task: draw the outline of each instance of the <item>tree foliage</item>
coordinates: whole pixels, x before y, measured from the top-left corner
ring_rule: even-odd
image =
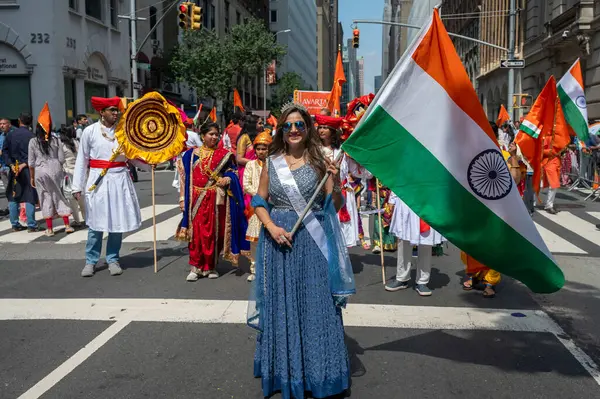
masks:
[[[198,96],[220,98],[226,100],[233,88],[237,86],[239,77],[246,79],[258,76],[262,76],[262,72],[272,60],[279,61],[285,54],[285,48],[275,43],[273,34],[269,32],[261,21],[254,19],[249,19],[247,23],[233,26],[228,34],[220,38],[213,32],[205,30],[186,32],[180,45],[174,50],[170,65],[172,73],[177,80],[188,84],[197,91]]]
[[[304,90],[306,87],[304,81],[300,75],[294,72],[287,72],[280,77],[277,82],[273,98],[271,104],[271,108],[274,114],[278,115],[279,110],[283,104],[289,102],[292,98],[295,90]]]

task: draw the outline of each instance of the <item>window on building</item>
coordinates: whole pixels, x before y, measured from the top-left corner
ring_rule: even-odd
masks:
[[[150,15],[149,21],[151,30],[156,26],[157,20],[157,9],[154,7],[150,7],[149,12],[149,17]],[[151,35],[152,40],[157,40],[157,32],[158,31],[154,30]]]
[[[69,8],[74,10],[77,11],[78,9],[78,0],[69,0]]]
[[[236,11],[236,24],[241,24],[241,15],[239,11]]]
[[[114,28],[118,27],[118,1],[116,0],[110,0],[110,20],[111,26],[116,27]]]
[[[226,29],[230,27],[229,22],[230,4],[229,1],[225,1],[224,4],[224,19],[225,27]]]
[[[85,13],[89,16],[95,18],[99,20],[102,20],[102,1],[100,0],[85,0]]]
[[[216,6],[212,5],[210,7],[210,30],[215,29],[216,24],[215,23],[215,18],[216,12],[215,7]]]
[[[270,13],[270,22],[272,23],[276,23],[277,21],[277,10],[271,10]]]

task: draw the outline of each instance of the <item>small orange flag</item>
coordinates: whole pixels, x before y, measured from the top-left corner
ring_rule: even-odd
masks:
[[[341,51],[338,50],[333,86],[328,100],[328,108],[331,112],[333,116],[338,117],[340,116],[340,99],[342,92],[342,85],[346,82],[346,78],[344,73],[342,59]]]
[[[209,114],[210,119],[214,122],[218,121],[217,120],[217,116],[216,109],[214,106]]]
[[[270,115],[268,119],[267,118],[267,123],[275,128],[277,127],[277,119],[274,115]]]
[[[499,113],[498,117],[496,121],[496,124],[499,128],[507,122],[511,120],[510,116],[507,111],[503,104],[502,103]]]
[[[245,110],[242,103],[241,97],[237,89],[234,89],[233,97],[233,101],[234,107],[238,107],[242,113],[245,113]]]
[[[50,112],[48,102],[46,102],[41,110],[37,120],[38,124],[40,124],[46,134],[46,138],[49,135],[52,127],[52,121]]]
[[[520,129],[515,139],[515,142],[530,165],[534,169],[533,180],[534,192],[539,193],[540,187],[544,139],[548,136],[551,140],[552,150],[557,156],[570,142],[570,137],[569,132],[561,105],[559,100],[554,76],[551,76],[536,100],[527,116],[520,126]]]

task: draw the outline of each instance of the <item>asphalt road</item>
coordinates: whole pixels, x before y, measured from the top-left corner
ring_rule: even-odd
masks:
[[[170,187],[173,175],[167,171],[156,173],[156,199],[159,209],[158,274],[153,273],[153,262],[151,218],[145,218],[141,231],[126,237],[122,253],[123,276],[109,277],[107,269],[86,280],[78,276],[83,265],[85,232],[69,243],[60,231],[54,238],[17,236],[0,225],[0,398],[261,398],[260,382],[251,375],[256,332],[244,325],[245,307],[250,285],[246,281],[248,265],[244,260],[237,269],[225,262],[219,264],[220,279],[187,283],[187,250],[168,232],[178,215],[175,190]],[[513,398],[525,395],[532,398],[600,397],[600,373],[596,365],[600,362],[599,321],[600,297],[600,235],[592,224],[600,222],[600,204],[582,201],[581,194],[560,192],[558,208],[562,210],[554,220],[538,212],[533,218],[569,281],[563,290],[551,295],[532,295],[526,287],[505,277],[494,300],[484,299],[478,291],[464,292],[459,285],[464,272],[456,249],[450,246],[443,257],[434,258],[431,284],[433,297],[420,298],[412,289],[389,294],[383,290],[379,256],[355,248],[351,252],[358,292],[352,299],[344,317],[352,370],[352,397]],[[151,206],[149,173],[142,173],[136,186],[142,209]],[[385,253],[386,278],[394,277],[396,254]]]

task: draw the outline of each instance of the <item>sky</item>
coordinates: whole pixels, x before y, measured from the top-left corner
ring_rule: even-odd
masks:
[[[364,84],[366,93],[373,92],[374,88],[374,77],[381,74],[382,48],[382,25],[372,24],[359,24],[360,34],[360,40],[358,52],[358,57],[364,57]],[[339,0],[339,20],[342,24],[344,32],[344,43],[347,43],[347,39],[352,37],[352,19],[366,19],[383,20],[383,12],[384,0]]]

